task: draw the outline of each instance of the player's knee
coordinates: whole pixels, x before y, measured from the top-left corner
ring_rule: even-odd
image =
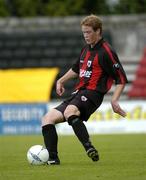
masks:
[[[55,124],[63,121],[63,115],[59,112],[56,111],[56,110],[52,110],[46,114],[42,117],[42,126],[49,124]]]
[[[64,112],[64,116],[67,121],[68,121],[68,118],[73,115],[78,116],[80,116],[80,114],[79,110],[75,107],[71,105],[69,106],[68,106]]]
[[[44,115],[41,119],[41,123],[43,127],[46,123],[46,119]]]
[[[50,123],[49,119],[47,115],[44,115],[41,120],[42,126],[47,125],[45,124],[50,124]],[[51,124],[52,124],[52,123],[51,122]]]
[[[75,115],[70,115],[72,116],[68,117],[68,121],[67,119],[68,124],[72,126],[76,123],[82,120],[79,119],[79,116]]]

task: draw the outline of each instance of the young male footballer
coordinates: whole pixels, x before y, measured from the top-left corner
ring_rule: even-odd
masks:
[[[48,162],[49,165],[56,165],[60,164],[60,160],[58,155],[57,146],[58,138],[55,126],[55,124],[60,123],[67,121],[70,126],[72,127],[75,134],[83,146],[89,158],[90,158],[95,162],[99,160],[99,156],[98,152],[91,142],[88,132],[85,125],[83,121],[87,121],[90,116],[101,104],[103,100],[104,96],[109,90],[115,81],[116,87],[111,100],[111,104],[114,112],[124,117],[127,116],[125,112],[120,106],[118,102],[121,94],[127,81],[126,75],[116,53],[106,40],[102,36],[102,22],[100,18],[95,15],[90,15],[81,20],[81,28],[86,44],[81,50],[81,52],[77,60],[67,72],[57,81],[56,86],[56,92],[60,97],[65,91],[64,84],[69,80],[73,78],[77,77],[79,81],[70,97],[64,101],[59,105],[47,113],[42,119],[42,133],[44,138],[44,142],[50,156]]]

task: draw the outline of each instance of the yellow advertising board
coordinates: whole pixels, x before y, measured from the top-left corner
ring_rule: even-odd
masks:
[[[29,68],[27,69],[20,69],[4,70],[0,70],[0,103],[19,103],[23,102],[27,103],[32,102],[48,102],[50,99],[53,84],[60,69],[56,68]]]

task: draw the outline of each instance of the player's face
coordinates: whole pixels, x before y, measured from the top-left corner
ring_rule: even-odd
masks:
[[[93,29],[91,26],[88,26],[82,25],[82,32],[85,40],[87,44],[92,45],[90,46],[94,46],[97,42],[100,36],[100,31],[99,30],[95,31]]]

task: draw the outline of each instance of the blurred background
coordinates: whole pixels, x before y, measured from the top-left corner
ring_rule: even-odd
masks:
[[[93,133],[139,133],[146,132],[146,40],[146,0],[135,0],[131,1],[123,0],[61,0],[0,0],[0,134],[39,134],[41,130],[40,124],[41,118],[48,110],[58,104],[71,93],[76,81],[72,80],[66,84],[66,92],[61,98],[56,95],[55,88],[56,80],[64,74],[70,67],[73,62],[77,59],[84,42],[81,32],[80,25],[81,19],[87,15],[94,14],[98,15],[103,21],[103,37],[113,46],[117,52],[125,70],[129,81],[121,97],[121,105],[127,112],[127,117],[124,119],[113,113],[111,109],[110,102],[111,97],[114,90],[114,86],[105,97],[103,105],[90,117],[88,125],[89,131]],[[58,125],[58,132],[64,134],[68,134],[72,133],[71,129],[66,125]]]

